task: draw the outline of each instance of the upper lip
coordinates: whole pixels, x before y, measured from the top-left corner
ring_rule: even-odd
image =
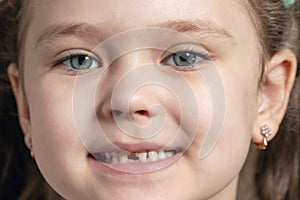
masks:
[[[100,151],[94,153],[111,152],[133,152],[131,153],[138,152],[155,151],[164,150],[174,150],[179,151],[181,148],[177,146],[177,147],[170,145],[164,145],[152,143],[143,142],[139,143],[121,143],[115,142],[110,145],[107,145],[100,149],[98,150]]]

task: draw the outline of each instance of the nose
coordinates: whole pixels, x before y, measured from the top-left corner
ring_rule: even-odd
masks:
[[[118,92],[112,96],[111,103],[111,116],[113,116],[115,120],[129,120],[138,125],[142,127],[147,127],[151,122],[154,117],[159,117],[159,110],[162,106],[160,104],[158,96],[153,95],[153,91],[155,86],[146,86],[135,91],[129,94],[130,88],[126,88],[126,85],[119,89],[123,92]]]
[[[121,57],[112,64],[103,75],[101,83],[99,85],[97,97],[99,100],[98,117],[108,119],[113,119],[119,121],[125,121],[136,124],[141,127],[147,127],[156,117],[164,117],[162,105],[163,104],[162,100],[164,95],[161,86],[145,82],[143,81],[149,79],[149,74],[139,68],[140,67],[151,63],[150,57],[144,51],[130,54]]]

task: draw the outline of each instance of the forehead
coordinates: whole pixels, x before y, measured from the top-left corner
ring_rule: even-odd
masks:
[[[183,1],[171,0],[160,1],[160,0],[143,1],[137,0],[117,0],[113,1],[97,0],[78,0],[74,1],[62,0],[43,0],[41,1],[31,1],[32,9],[28,10],[33,14],[29,29],[31,38],[38,38],[40,33],[45,30],[51,25],[56,24],[68,24],[85,23],[99,25],[107,32],[115,33],[134,28],[138,28],[158,24],[162,24],[167,21],[195,21],[199,20],[204,21],[211,26],[220,27],[234,36],[235,40],[244,40],[245,35],[254,32],[251,22],[244,7],[239,0],[214,0],[210,1],[202,0],[187,0]]]

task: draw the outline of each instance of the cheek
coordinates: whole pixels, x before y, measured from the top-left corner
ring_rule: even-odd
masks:
[[[74,174],[77,174],[83,178],[84,161],[86,157],[86,152],[79,140],[73,120],[72,97],[72,83],[64,82],[64,84],[59,84],[59,80],[55,80],[50,78],[42,81],[38,81],[33,84],[28,83],[30,90],[30,95],[28,95],[28,100],[30,109],[31,127],[32,138],[35,155],[35,159],[41,172],[49,184],[58,192],[63,191],[64,194],[75,192],[68,186],[72,185],[73,189],[77,187],[80,192],[81,185],[75,185],[81,183],[73,181],[71,185],[69,181],[74,179]],[[78,163],[83,163],[79,165]]]
[[[216,144],[211,150],[207,156],[199,160],[198,167],[200,168],[197,170],[211,176],[206,176],[208,185],[214,184],[216,188],[224,187],[224,184],[229,184],[233,179],[237,177],[244,163],[247,156],[251,139],[253,125],[255,118],[255,106],[253,103],[256,99],[255,90],[253,86],[253,82],[256,82],[254,77],[244,76],[240,75],[241,79],[237,80],[232,74],[233,70],[229,71],[220,71],[222,78],[225,95],[226,103],[225,116],[224,120],[219,123],[223,123],[223,127]],[[212,110],[216,109],[216,105],[211,105],[213,106]],[[222,177],[222,181],[220,181],[220,177]]]
[[[237,80],[229,75],[227,76],[228,78],[224,79],[224,84],[226,96],[226,117],[224,123],[224,127],[223,132],[218,144],[222,157],[229,163],[236,163],[236,166],[232,168],[239,169],[242,165],[247,155],[252,135],[255,118],[257,109],[254,102],[256,102],[257,96],[255,88],[253,85],[255,85],[256,81],[254,77],[246,77],[243,73],[238,76],[242,77],[241,79]],[[253,72],[250,74],[254,74]]]
[[[65,86],[59,86],[59,84],[54,84],[50,85],[48,81],[41,81],[36,84],[38,86],[31,86],[31,93],[29,97],[28,102],[30,102],[29,109],[30,107],[30,114],[33,138],[36,142],[37,147],[43,148],[43,146],[38,144],[38,139],[40,143],[41,142],[46,143],[51,141],[56,142],[59,146],[56,147],[57,150],[62,150],[67,146],[71,147],[75,143],[74,138],[76,138],[76,133],[75,128],[73,122],[72,99],[72,90]],[[47,149],[52,145],[46,145]]]

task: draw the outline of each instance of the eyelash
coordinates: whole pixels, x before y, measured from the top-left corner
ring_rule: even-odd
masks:
[[[178,55],[181,53],[186,53],[193,54],[197,56],[202,59],[199,63],[193,64],[187,65],[189,66],[179,66],[171,65],[171,67],[172,67],[179,71],[194,71],[198,69],[199,69],[200,66],[198,65],[205,61],[213,61],[213,60],[210,54],[205,50],[201,48],[197,47],[195,47],[191,45],[192,46],[187,47],[183,47],[182,49],[174,51],[170,50],[167,52],[171,52],[171,53],[163,58],[161,63],[165,65],[166,64],[162,63],[168,59],[171,59],[172,56]]]
[[[102,62],[94,56],[89,54],[90,53],[82,52],[69,52],[69,55],[62,58],[55,62],[54,67],[57,67],[64,66],[60,68],[64,69],[63,70],[72,75],[76,74],[80,72],[83,72],[88,71],[93,69],[94,68],[88,69],[77,69],[70,67],[63,63],[66,62],[68,60],[70,60],[75,57],[83,56],[88,57],[94,61],[98,62],[100,67],[102,66]]]
[[[171,50],[168,50],[169,54],[168,55],[163,57],[161,64],[166,65],[175,69],[175,70],[182,71],[194,71],[198,69],[200,64],[205,61],[212,61],[212,59],[208,52],[201,48],[192,46],[188,46],[190,47],[176,48],[179,49],[175,51]],[[94,56],[89,54],[90,53],[82,52],[69,52],[69,55],[62,58],[55,62],[54,67],[60,66],[64,66],[61,68],[66,71],[68,74],[72,75],[76,74],[80,72],[88,72],[88,71],[93,69],[94,67],[90,69],[77,69],[70,67],[63,63],[67,61],[67,60],[71,60],[72,58],[82,56],[86,56],[99,63],[99,64],[98,68],[102,66],[102,62]],[[167,60],[172,58],[172,56],[175,56],[180,54],[181,53],[187,53],[192,54],[202,59],[199,63],[194,64],[190,64],[186,66],[180,66],[164,64]],[[174,62],[174,57],[173,60]]]

